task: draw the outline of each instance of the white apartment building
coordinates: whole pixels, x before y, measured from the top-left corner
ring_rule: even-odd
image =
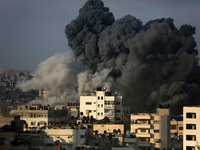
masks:
[[[100,120],[106,118],[104,117],[108,117],[111,121],[117,122],[121,121],[122,117],[122,96],[119,96],[117,93],[109,92],[104,88],[101,88],[94,92],[86,93],[82,96],[80,96],[80,115],[81,117],[86,116],[93,116],[94,119]]]
[[[145,113],[131,114],[131,133],[135,134],[139,141],[138,142],[138,147],[145,150],[146,149],[165,149],[167,150],[169,146],[168,144],[170,137],[170,109],[165,106],[161,106],[158,108],[156,113]]]
[[[192,107],[183,107],[183,150],[196,150],[200,149],[200,106],[196,106]]]

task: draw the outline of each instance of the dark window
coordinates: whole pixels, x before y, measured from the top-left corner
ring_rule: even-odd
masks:
[[[159,143],[162,141],[159,139],[154,139],[154,142]]]
[[[90,102],[86,102],[86,105],[92,105],[92,103]]]
[[[154,130],[154,133],[159,133],[159,130]]]
[[[186,117],[189,118],[196,118],[196,113],[186,113]]]
[[[120,105],[120,102],[116,102],[116,105]]]
[[[183,127],[179,127],[179,130],[183,130]]]
[[[195,147],[193,146],[186,146],[186,150],[195,150]]]
[[[100,96],[98,96],[98,100],[100,100]]]
[[[191,129],[196,130],[196,124],[186,124],[186,129]]]
[[[84,138],[85,136],[84,135],[80,135],[80,138]]]
[[[196,135],[186,135],[186,140],[191,141],[196,141]]]
[[[101,96],[101,100],[103,100],[103,96]]]
[[[122,111],[120,110],[116,110],[116,113],[120,113]]]
[[[141,129],[141,132],[146,132],[146,129]]]

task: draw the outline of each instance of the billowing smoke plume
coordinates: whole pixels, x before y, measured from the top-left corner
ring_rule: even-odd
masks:
[[[32,89],[39,90],[43,90],[47,91],[49,100],[50,103],[54,103],[51,101],[64,102],[66,98],[70,99],[74,98],[71,96],[77,97],[77,91],[76,93],[77,84],[76,84],[78,71],[79,69],[78,64],[74,63],[73,57],[72,53],[69,52],[65,54],[58,54],[51,57],[39,65],[38,69],[35,74],[34,78],[28,81],[22,82],[17,84],[17,87],[22,89],[23,91],[27,91]]]
[[[64,54],[57,54],[49,58],[45,61],[40,64],[35,74],[34,78],[31,79],[31,80],[19,82],[16,86],[26,92],[27,91],[34,89],[35,90],[45,90],[47,93],[47,97],[48,95],[47,101],[43,101],[42,99],[37,99],[31,102],[31,103],[54,104],[61,104],[69,102],[74,102],[79,100],[79,96],[84,93],[87,89],[88,91],[95,90],[97,86],[98,87],[105,86],[109,89],[114,85],[112,79],[113,78],[107,78],[109,73],[110,73],[111,69],[106,69],[100,72],[94,74],[90,72],[86,71],[85,72],[81,72],[80,64],[79,63],[75,63],[75,59],[73,54],[71,53],[73,52],[68,52]]]
[[[77,101],[80,95],[85,91],[90,91],[100,86],[105,86],[110,90],[114,90],[118,89],[123,98],[123,104],[131,106],[132,111],[139,112],[148,111],[153,109],[160,103],[165,103],[186,105],[191,104],[197,104],[200,93],[200,69],[198,65],[197,56],[196,43],[192,35],[195,33],[195,28],[189,25],[183,25],[178,29],[174,24],[171,18],[164,18],[150,21],[145,24],[135,17],[128,15],[120,19],[116,20],[110,12],[108,8],[104,6],[103,2],[99,0],[88,0],[84,6],[80,9],[78,17],[65,27],[65,32],[68,39],[68,43],[74,52],[74,58],[70,52],[65,54],[58,54],[48,59],[44,62],[40,64],[35,76],[32,80],[24,82],[18,84],[18,87],[26,91],[31,89],[42,90],[46,90],[49,96],[48,101],[55,103],[60,101],[64,102],[76,99]]]
[[[200,84],[196,83],[197,77],[190,81],[191,72],[199,72],[193,70],[198,69],[196,43],[192,35],[195,33],[195,28],[189,25],[184,25],[179,28],[181,29],[176,28],[171,18],[164,18],[150,21],[143,25],[141,21],[130,15],[128,15],[120,19],[115,20],[112,14],[107,7],[106,8],[101,0],[88,0],[84,6],[79,10],[79,16],[68,25],[67,25],[65,30],[69,45],[74,51],[75,57],[81,59],[82,67],[85,71],[85,73],[89,72],[94,74],[90,76],[100,76],[101,81],[111,81],[110,84],[113,84],[113,80],[118,85],[122,94],[125,104],[131,105],[133,111],[137,111],[150,110],[155,107],[158,103],[176,103],[181,101],[187,104],[188,100],[196,102]],[[90,83],[88,76],[83,73],[78,76],[84,79],[84,82],[82,82],[79,91],[82,91],[82,89],[95,86]],[[110,71],[108,75],[99,73],[108,68]]]

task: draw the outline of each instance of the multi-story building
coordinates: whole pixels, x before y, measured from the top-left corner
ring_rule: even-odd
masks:
[[[13,110],[9,113],[13,116],[20,116],[20,119],[26,121],[28,127],[41,127],[50,125],[59,126],[66,125],[66,122],[69,117],[68,114],[68,110],[62,105],[55,105],[54,107],[50,106],[44,106],[37,104],[39,105],[24,105],[18,106],[18,108],[17,110]]]
[[[193,107],[183,107],[183,150],[196,150],[200,149],[200,116],[200,106],[195,106]]]
[[[139,141],[139,147],[145,149],[153,148],[158,149],[168,149],[168,144],[170,137],[170,111],[168,107],[169,106],[159,106],[157,109],[157,113],[145,113],[131,114],[131,133],[135,134]]]
[[[94,92],[85,93],[83,96],[80,96],[80,115],[81,117],[86,116],[93,116],[94,119],[100,120],[106,118],[104,117],[108,117],[111,121],[116,122],[118,122],[122,120],[122,96],[119,96],[117,93],[109,92],[105,89],[107,88],[99,88]]]
[[[184,139],[183,138],[183,116],[171,116],[170,126],[171,125],[170,131],[170,135],[171,139],[180,140]]]

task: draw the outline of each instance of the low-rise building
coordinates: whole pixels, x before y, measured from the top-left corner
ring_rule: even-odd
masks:
[[[36,127],[40,128],[40,127],[53,125],[54,126],[63,126],[67,124],[66,120],[67,121],[69,117],[67,108],[63,105],[48,106],[44,106],[37,104],[39,105],[24,105],[18,106],[17,110],[13,110],[9,113],[13,116],[20,116],[20,119],[26,121],[28,127],[33,128],[31,127]]]

